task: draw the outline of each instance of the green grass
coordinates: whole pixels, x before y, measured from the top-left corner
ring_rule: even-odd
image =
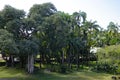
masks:
[[[0,62],[5,62],[5,60],[1,59],[0,58]]]
[[[25,70],[11,68],[4,67],[0,67],[0,78],[14,78],[21,77],[25,77],[26,75],[24,71]]]
[[[4,67],[0,67],[0,76],[0,80],[2,80],[1,78],[5,78],[7,80],[112,80],[111,77],[113,75],[102,73],[98,73],[90,71],[78,71],[80,72],[75,71],[71,73],[67,74],[62,74],[53,72],[45,71],[41,70],[43,71],[38,71],[38,72],[32,75],[28,75],[24,70],[18,69],[8,68]]]

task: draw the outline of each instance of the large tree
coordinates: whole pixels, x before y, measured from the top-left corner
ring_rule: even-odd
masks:
[[[21,40],[19,43],[19,46],[20,52],[23,57],[26,57],[27,62],[26,65],[26,66],[28,73],[33,73],[34,71],[34,58],[35,56],[38,52],[38,46],[34,41],[23,39],[25,40]],[[23,56],[23,55],[24,55],[25,56]]]
[[[45,36],[46,36],[44,33],[43,29],[41,29],[45,26],[43,26],[43,22],[45,22],[45,19],[50,16],[56,13],[57,11],[56,7],[51,3],[44,3],[42,4],[37,4],[33,5],[30,9],[30,12],[28,14],[28,18],[34,20],[37,27],[35,28],[34,35],[35,36],[38,38],[39,42],[39,44],[38,42],[40,49],[39,47],[40,57],[40,66],[42,61],[43,63],[44,61],[45,53],[49,53],[49,49],[48,49],[46,40]]]
[[[69,28],[70,30],[68,22],[66,20],[68,15],[64,13],[60,12],[57,13],[47,18],[46,19],[46,20],[43,24],[44,27],[42,28],[44,33],[46,36],[45,35],[46,38],[47,46],[50,51],[50,54],[54,56],[58,54],[56,53],[60,53],[62,60],[62,65],[64,62],[64,57],[65,59],[64,55],[65,57],[64,48],[65,48],[67,43],[66,44],[67,37],[69,33]]]
[[[12,7],[8,5],[6,5],[2,11],[0,13],[1,20],[0,18],[1,21],[0,22],[2,22],[1,28],[6,28],[6,24],[10,21],[14,20],[15,19],[23,19],[25,16],[25,12],[22,10],[17,9]]]
[[[6,61],[8,67],[9,66],[13,66],[14,64],[14,60],[13,56],[18,54],[19,52],[19,51],[16,44],[15,43],[14,39],[13,38],[13,34],[9,33],[7,30],[1,29],[0,30],[0,49],[2,53],[3,57],[7,62]],[[9,57],[9,59],[6,58]]]

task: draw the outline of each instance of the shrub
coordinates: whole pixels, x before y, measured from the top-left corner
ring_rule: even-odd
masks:
[[[113,45],[111,46],[107,46],[98,50],[97,53],[98,58],[98,62],[94,68],[93,70],[101,71],[115,74],[120,74],[120,66],[119,68],[120,64],[119,65],[120,61],[120,45]]]
[[[67,69],[67,66],[64,64],[63,63],[60,67],[60,72],[62,73],[66,73]]]
[[[115,74],[118,68],[117,67],[117,66],[111,64],[105,63],[100,63],[102,64],[98,64],[94,67],[93,71],[94,70],[102,72],[105,72]]]

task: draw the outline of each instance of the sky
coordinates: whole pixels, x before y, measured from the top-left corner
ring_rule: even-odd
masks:
[[[56,7],[58,11],[63,11],[67,13],[72,14],[72,13],[78,11],[76,12],[83,11],[87,13],[87,20],[97,21],[97,25],[98,23],[102,28],[106,29],[106,28],[109,23],[109,22],[113,21],[112,22],[120,24],[120,0],[0,0],[0,10],[2,10],[3,9],[5,5],[11,5],[11,6],[16,8],[18,9],[22,9],[28,13],[30,8],[35,4],[41,4],[46,2],[50,2],[54,4]]]

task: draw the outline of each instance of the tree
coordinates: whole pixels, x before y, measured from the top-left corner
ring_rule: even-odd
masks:
[[[9,56],[9,60],[6,59],[8,58],[4,58],[7,62],[7,66],[13,66],[14,64],[14,60],[13,55],[15,55],[19,53],[19,51],[16,44],[15,43],[15,42],[13,38],[13,34],[9,33],[7,30],[1,29],[0,30],[0,49],[3,54],[5,57]]]
[[[57,12],[57,10],[55,6],[51,3],[44,3],[42,4],[38,4],[32,5],[34,6],[30,8],[30,12],[28,14],[28,18],[30,18],[34,20],[35,20],[37,26],[40,26],[44,21],[45,17],[48,17],[52,15]]]
[[[4,19],[2,16],[2,12],[0,10],[0,29],[3,29],[5,24]]]
[[[50,55],[52,53],[59,53],[57,52],[61,53],[62,61],[62,65],[64,62],[64,51],[63,51],[66,46],[66,42],[67,36],[69,32],[69,26],[67,21],[65,20],[67,16],[67,14],[60,12],[57,13],[47,18],[46,17],[46,21],[43,23],[44,28],[43,26],[43,31],[45,35],[47,44],[47,48],[48,47],[50,51]],[[57,54],[52,54],[55,55]]]
[[[82,57],[82,56],[84,52],[83,52],[85,47],[85,43],[86,44],[84,39],[85,37],[84,38],[85,34],[82,32],[84,32],[83,29],[83,27],[82,27],[86,21],[86,18],[87,16],[85,12],[80,12],[82,11],[78,12],[74,12],[71,17],[72,17],[72,23],[71,21],[72,25],[71,28],[72,26],[72,33],[70,33],[74,36],[71,36],[70,43],[69,44],[70,46],[68,47],[71,47],[72,51],[71,51],[73,55],[75,55],[76,60],[77,64],[77,69],[79,69],[80,62],[78,61],[80,61],[80,57]]]
[[[37,44],[33,41],[24,39],[25,40],[21,40],[19,44],[19,46],[20,52],[23,57],[24,54],[24,58],[26,55],[27,59],[27,72],[29,73],[33,73],[34,71],[34,57],[36,53],[37,55],[38,51],[38,47],[39,48]]]
[[[90,62],[90,58],[91,54],[90,51],[91,47],[95,47],[97,43],[97,39],[98,35],[97,34],[99,33],[100,27],[97,23],[96,25],[96,21],[92,22],[93,21],[86,21],[82,26],[81,28],[83,32],[83,40],[85,45],[84,46],[84,51],[85,49],[84,54],[86,58],[87,63],[87,65],[89,60]]]
[[[23,20],[15,19],[13,20],[12,20],[7,23],[6,24],[6,30],[13,34],[13,36],[15,40],[16,41],[21,39],[22,37],[23,32],[21,30],[23,29],[21,29],[23,26]]]
[[[23,19],[25,16],[25,12],[22,10],[16,9],[8,5],[6,5],[3,10],[2,10],[0,14],[1,14],[1,17],[3,20],[2,19],[3,23],[1,24],[5,24],[1,26],[2,28],[6,28],[6,23],[7,23],[12,20],[17,19]]]
[[[34,6],[30,8],[30,12],[28,14],[28,18],[34,20],[37,27],[35,29],[34,37],[35,35],[39,40],[39,45],[40,49],[39,47],[40,59],[40,66],[42,61],[43,62],[44,61],[45,53],[49,53],[48,45],[47,44],[46,39],[45,35],[46,36],[44,33],[43,29],[41,29],[45,26],[43,26],[43,22],[45,22],[45,18],[55,14],[57,11],[56,7],[51,3],[46,3],[42,4],[38,4],[32,5]]]
[[[23,61],[25,56],[26,59],[27,57],[27,69],[28,73],[33,73],[34,69],[34,55],[38,53],[38,49],[39,49],[35,39],[32,38],[34,38],[34,34],[36,27],[34,20],[27,18],[28,19],[24,19],[23,22],[23,23],[19,30],[20,34],[20,36],[21,36],[19,41],[18,42],[19,47],[20,51],[20,54],[19,55],[21,56],[21,60]]]
[[[20,59],[21,61],[22,59],[21,63],[22,61],[25,62],[23,58],[29,57],[27,58],[29,58],[28,65],[30,67],[26,67],[29,68],[28,71],[30,73],[34,72],[33,71],[32,67],[34,67],[33,62],[32,64],[33,58],[33,54],[29,55],[26,56],[24,52],[24,55],[23,52],[20,50],[23,46],[27,48],[28,47],[29,49],[28,45],[27,47],[23,45],[22,44],[22,47],[21,48],[21,46],[22,40],[26,40],[28,40],[23,43],[30,45],[28,44],[33,45],[32,48],[35,47],[36,43],[32,41],[32,37],[36,29],[35,21],[34,20],[29,18],[25,18],[25,12],[23,10],[19,10],[12,7],[8,5],[6,5],[2,11],[0,13],[0,22],[2,23],[1,28],[5,29],[10,33],[12,34],[13,42],[10,42],[14,44],[15,44],[13,48],[14,49],[15,47],[17,51],[19,48],[19,54],[15,55],[18,56]],[[9,48],[12,48],[12,44],[11,47],[7,46],[7,49],[10,49],[10,50],[6,50],[11,53],[11,51],[10,51],[11,49]],[[36,46],[36,50],[35,48],[36,52],[38,48]],[[28,51],[30,54],[29,50]]]
[[[22,20],[23,20],[25,16],[25,12],[22,10],[17,9],[12,7],[13,6],[7,5],[6,5],[2,11],[0,13],[1,20],[0,18],[1,26],[1,28],[4,29],[8,30],[9,32],[13,34],[15,39],[18,38],[19,38],[20,32],[20,28],[22,25]]]
[[[85,56],[86,58],[87,62],[88,60],[87,59],[90,58],[90,53],[89,55],[90,51],[90,48],[96,45],[97,45],[97,38],[98,36],[97,35],[100,29],[99,25],[96,24],[96,21],[91,22],[93,21],[87,21],[86,18],[87,16],[85,12],[80,12],[82,11],[73,13],[72,17],[74,18],[75,24],[74,23],[75,27],[74,25],[74,31],[75,33],[73,34],[78,35],[76,37],[77,41],[79,41],[76,45],[76,50],[74,50],[78,52],[77,56],[78,54],[78,57],[76,58],[78,62],[78,68],[79,66],[79,62],[80,56],[82,60]],[[75,49],[75,46],[74,47]]]
[[[107,27],[107,35],[106,33],[107,40],[106,38],[107,42],[107,45],[113,45],[118,43],[119,41],[118,35],[119,37],[118,32],[119,34],[119,29],[118,25],[112,22],[111,21]]]

